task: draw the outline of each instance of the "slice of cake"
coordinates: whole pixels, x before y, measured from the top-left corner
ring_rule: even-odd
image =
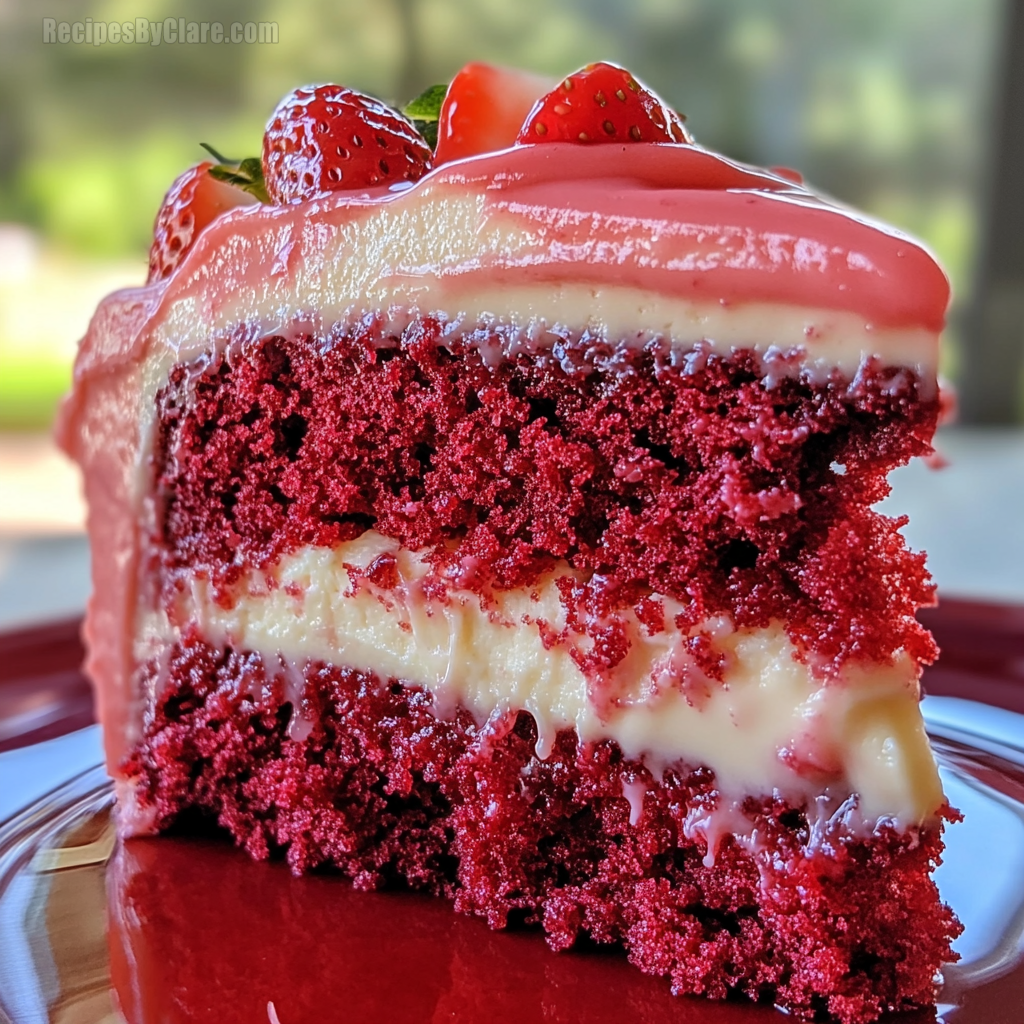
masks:
[[[622,69],[599,63],[574,75],[526,108],[535,80],[473,64],[454,81],[439,112],[424,100],[411,111],[457,141],[458,160],[437,162],[413,125],[376,101],[336,86],[296,91],[269,121],[262,164],[193,169],[161,212],[150,283],[104,300],[82,345],[61,431],[64,445],[85,468],[96,581],[85,632],[124,833],[154,832],[195,811],[213,818],[256,858],[282,853],[296,873],[329,864],[363,888],[397,883],[442,894],[492,925],[539,924],[556,950],[588,938],[621,945],[640,970],[669,977],[674,991],[723,998],[733,990],[798,1014],[862,1024],[888,1010],[929,1005],[958,925],[930,879],[949,817],[918,709],[920,668],[936,651],[913,615],[934,596],[921,556],[907,551],[896,521],[874,512],[892,468],[928,452],[940,406],[935,365],[949,286],[933,260],[915,241],[816,196],[791,175],[743,166],[693,144],[680,116]],[[498,101],[476,147],[470,110],[486,112],[488,90]]]

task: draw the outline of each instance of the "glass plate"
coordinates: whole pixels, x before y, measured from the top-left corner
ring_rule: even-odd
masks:
[[[671,997],[666,981],[641,975],[616,951],[591,950],[553,955],[536,931],[491,932],[482,922],[454,914],[447,902],[407,893],[360,893],[328,874],[293,878],[283,863],[254,863],[220,837],[190,835],[116,842],[111,818],[112,788],[100,766],[77,775],[0,826],[0,1021],[90,1024],[127,1020],[131,1024],[328,1024],[333,1021],[498,1024],[625,1022],[693,1024],[768,1024],[786,1019],[771,1008]],[[947,830],[947,856],[937,875],[940,889],[966,926],[957,946],[962,962],[946,967],[938,1010],[894,1017],[903,1024],[1022,1024],[1024,1008],[1024,717],[958,698],[926,699],[925,711],[948,797],[966,819]]]

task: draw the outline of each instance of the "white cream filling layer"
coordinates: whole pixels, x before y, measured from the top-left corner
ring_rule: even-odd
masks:
[[[620,614],[632,643],[627,657],[604,679],[589,681],[572,656],[588,651],[588,637],[569,631],[558,642],[545,644],[540,623],[561,634],[567,617],[554,579],[573,572],[565,565],[528,589],[497,592],[486,603],[476,593],[451,586],[444,601],[426,596],[422,583],[432,570],[421,557],[372,531],[335,549],[307,548],[285,558],[270,574],[252,573],[240,585],[231,608],[215,602],[208,581],[194,577],[173,616],[180,624],[195,623],[208,641],[260,652],[272,663],[293,667],[313,659],[396,678],[429,690],[442,716],[461,704],[482,723],[496,712],[520,709],[530,711],[538,724],[538,754],[545,757],[558,730],[574,727],[583,741],[614,739],[629,758],[643,758],[655,774],[676,760],[712,768],[725,800],[776,793],[793,802],[810,806],[823,791],[837,803],[857,794],[856,820],[869,827],[884,818],[903,828],[929,820],[944,797],[918,709],[919,689],[914,664],[903,656],[891,666],[852,667],[841,680],[823,685],[800,660],[780,623],[764,629],[735,629],[727,617],[703,624],[724,658],[723,681],[708,679],[689,655],[673,618],[681,606],[665,601],[665,630],[650,636],[631,610]],[[381,591],[357,574],[383,553],[394,555],[401,582],[397,588]],[[152,621],[142,635],[168,639],[166,621]]]

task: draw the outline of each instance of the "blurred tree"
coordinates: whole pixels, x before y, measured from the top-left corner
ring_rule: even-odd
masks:
[[[402,98],[415,96],[426,86],[425,71],[425,51],[419,25],[418,9],[420,5],[414,0],[394,0],[400,33],[403,58],[395,88],[395,95]]]
[[[497,0],[387,0],[373,7],[353,0],[111,0],[54,0],[45,13],[59,21],[183,18],[187,21],[270,21],[279,24],[278,45],[161,44],[43,45],[40,10],[26,0],[0,6],[4,29],[0,41],[0,218],[34,224],[52,239],[98,255],[145,251],[160,197],[180,168],[202,157],[198,141],[212,141],[224,153],[257,153],[264,122],[279,99],[297,85],[312,81],[341,81],[393,100],[409,99],[427,85],[450,77],[467,59],[487,59],[561,71],[602,50],[602,36],[579,10],[552,6],[544,0],[522,0],[513,6]]]

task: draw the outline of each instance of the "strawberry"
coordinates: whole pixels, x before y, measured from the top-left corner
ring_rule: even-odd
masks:
[[[154,227],[154,239],[150,248],[148,282],[166,278],[172,273],[206,226],[222,213],[237,206],[253,203],[255,199],[244,191],[218,180],[209,173],[214,166],[209,162],[203,162],[187,170],[176,179],[167,193],[157,215]]]
[[[531,110],[516,139],[518,144],[558,141],[587,142],[693,142],[684,125],[684,119],[652,91],[640,83],[625,69],[606,62],[591,64],[567,77],[559,86],[540,99]]]
[[[502,149],[513,145],[524,121],[538,99],[553,89],[557,83],[550,77],[478,63],[470,63],[457,73],[448,88],[439,112],[437,145],[435,155],[435,165],[466,157]]]
[[[342,86],[328,84],[297,89],[282,101],[271,116],[263,140],[263,174],[271,201],[277,204],[295,202],[339,190],[357,189],[419,179],[430,168],[432,156],[429,146],[408,120],[379,100]]]

